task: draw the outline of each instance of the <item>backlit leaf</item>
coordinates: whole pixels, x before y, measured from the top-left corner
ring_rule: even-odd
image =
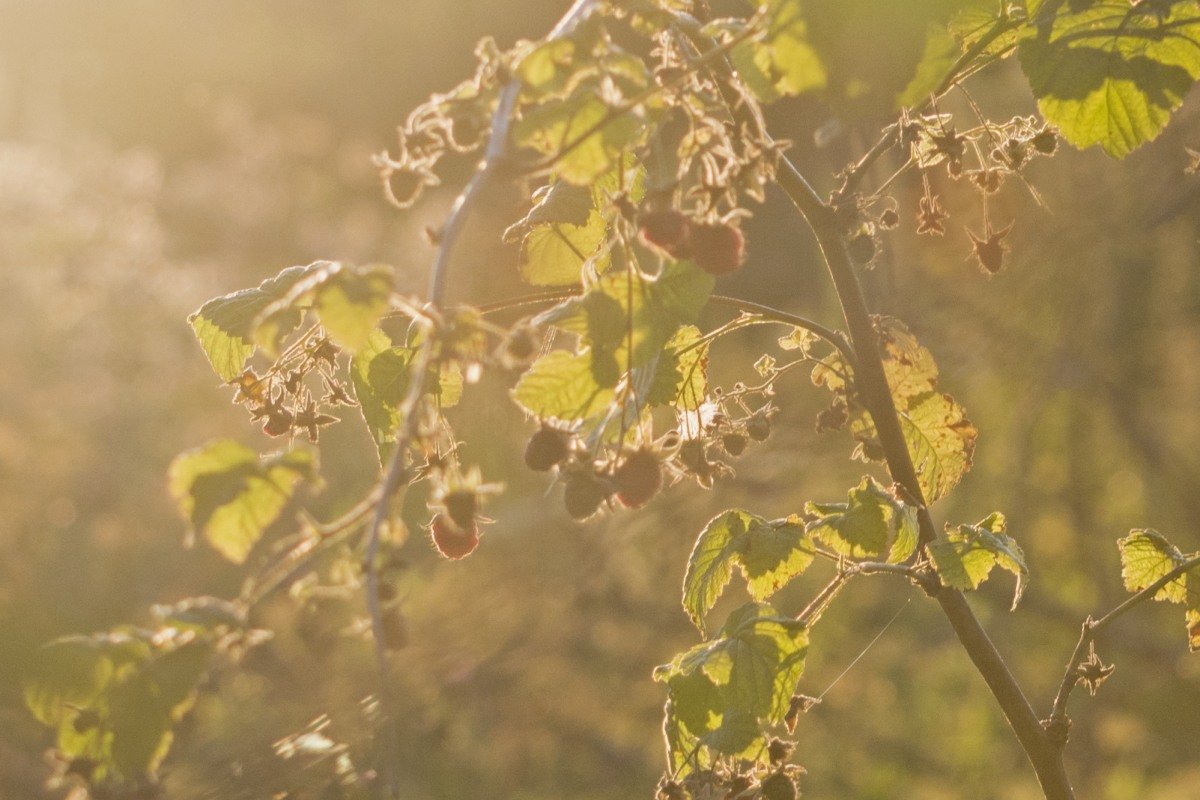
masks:
[[[698,537],[690,557],[684,580],[683,605],[689,616],[700,630],[704,632],[704,617],[713,606],[729,582],[734,566],[738,567],[746,581],[748,590],[755,600],[763,601],[793,578],[806,570],[814,558],[812,543],[799,522],[790,519],[770,521],[741,510],[729,510],[711,520]]]
[[[201,535],[220,553],[235,563],[242,563],[267,527],[277,519],[299,482],[315,480],[315,461],[311,452],[299,450],[261,457],[253,450],[230,440],[220,440],[177,456],[169,470],[170,491],[194,532]]]
[[[1020,60],[1044,116],[1058,128],[1065,139],[1081,149],[1099,144],[1108,154],[1119,158],[1157,137],[1200,74],[1200,2],[1131,3],[1126,0],[1107,0],[1086,4],[1042,4],[1030,19],[1034,30],[1020,45]]]
[[[996,512],[974,525],[947,526],[947,540],[930,543],[928,549],[934,566],[944,584],[963,591],[976,589],[987,578],[993,567],[999,566],[1015,575],[1017,579],[1012,608],[1016,608],[1028,580],[1028,570],[1022,550],[1006,532],[1006,522],[1003,514]]]

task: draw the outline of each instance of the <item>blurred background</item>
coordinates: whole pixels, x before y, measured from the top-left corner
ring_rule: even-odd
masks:
[[[42,798],[64,793],[46,787],[48,734],[22,708],[18,676],[31,650],[52,637],[148,620],[147,606],[196,594],[236,595],[241,572],[204,549],[183,550],[183,528],[165,492],[164,469],[175,454],[219,434],[269,449],[214,378],[184,319],[208,297],[255,284],[284,267],[324,258],[396,264],[404,291],[421,293],[431,253],[421,230],[439,224],[472,162],[462,160],[414,210],[402,215],[384,202],[369,156],[393,143],[395,127],[428,93],[449,88],[472,71],[474,42],[490,34],[503,46],[547,32],[566,0],[361,0],[351,3],[281,0],[2,0],[0,29],[0,798]],[[1003,509],[1032,566],[1032,585],[1015,614],[1002,578],[971,600],[1038,709],[1046,712],[1082,619],[1122,599],[1115,541],[1133,526],[1156,527],[1185,550],[1200,549],[1200,182],[1184,175],[1186,145],[1200,145],[1195,97],[1160,139],[1121,163],[1073,150],[1037,162],[1028,174],[1044,201],[1011,183],[990,209],[994,223],[1016,220],[1007,270],[989,280],[972,261],[964,227],[981,228],[975,195],[937,175],[935,188],[953,215],[945,239],[915,238],[916,183],[897,188],[903,221],[866,279],[875,308],[905,318],[940,362],[943,387],[963,403],[981,432],[974,469],[934,516],[961,524]],[[519,467],[525,426],[498,379],[483,382],[456,416],[470,456],[510,490],[488,508],[497,521],[472,559],[440,562],[422,536],[407,545],[412,568],[404,602],[411,643],[392,657],[403,722],[399,770],[406,797],[436,800],[649,797],[662,767],[661,690],[650,670],[697,640],[679,604],[680,581],[693,538],[709,517],[733,504],[770,517],[798,510],[806,499],[836,500],[871,467],[848,460],[848,436],[812,432],[824,394],[795,374],[782,387],[777,434],[737,463],[737,479],[711,492],[679,484],[638,514],[620,513],[586,526],[571,524],[542,481]],[[936,609],[907,584],[884,577],[852,586],[817,629],[801,691],[818,696],[910,597],[895,625],[799,724],[796,760],[809,770],[801,788],[808,797],[1022,800],[1039,796],[1033,776],[992,700]],[[339,631],[362,613],[356,604],[310,616],[282,600],[255,622],[278,633],[242,670],[218,673],[185,723],[164,769],[168,798],[308,797],[304,770],[274,754],[272,744],[328,713],[332,737],[364,742],[363,699],[376,688],[368,645]],[[1068,766],[1082,797],[1112,800],[1196,800],[1200,788],[1200,656],[1188,656],[1179,608],[1144,607],[1111,629],[1100,654],[1119,668],[1094,701],[1077,692]],[[952,3],[811,0],[812,32],[830,71],[830,91],[776,108],[772,124],[824,192],[892,114],[892,98],[910,78],[928,22]],[[748,222],[749,266],[719,289],[839,325],[838,310],[807,234],[777,193]],[[456,297],[474,301],[519,294],[515,253],[496,244],[495,229],[523,213],[513,197],[496,197],[453,277]],[[354,419],[322,437],[323,517],[343,511],[373,480],[377,464],[364,428]],[[1005,63],[973,82],[975,100],[999,120],[1035,110],[1014,63]],[[773,337],[753,332],[717,348],[715,381],[744,378]],[[794,586],[778,602],[798,608],[812,585]],[[958,96],[945,108],[975,122]]]

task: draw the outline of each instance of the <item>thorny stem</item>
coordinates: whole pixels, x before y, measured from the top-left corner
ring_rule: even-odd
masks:
[[[1099,619],[1087,618],[1082,625],[1079,639],[1069,660],[1058,691],[1053,702],[1052,711],[1046,726],[1060,749],[1065,745],[1070,722],[1066,712],[1070,695],[1080,679],[1079,667],[1087,657],[1090,646],[1101,632],[1117,619],[1131,609],[1152,598],[1162,589],[1185,573],[1200,566],[1200,555],[1179,565],[1161,578],[1128,598]]]
[[[396,764],[396,715],[391,696],[379,594],[377,558],[383,529],[390,516],[393,498],[411,477],[406,459],[409,446],[419,435],[422,416],[419,412],[439,338],[437,330],[430,331],[413,362],[413,373],[416,377],[398,409],[399,427],[394,448],[378,491],[372,521],[365,540],[363,565],[367,604],[381,689],[380,699],[385,721],[384,773],[388,796],[397,797]],[[513,78],[504,88],[497,103],[483,164],[455,202],[443,229],[431,274],[428,306],[436,311],[443,303],[452,256],[466,221],[487,182],[503,169],[507,154],[509,129],[521,87],[520,81]],[[550,39],[566,36],[587,15],[598,0],[576,0],[549,35]]]
[[[784,190],[814,232],[844,313],[859,370],[856,374],[856,388],[874,423],[891,477],[904,488],[918,509],[921,547],[934,540],[936,533],[903,433],[884,369],[877,337],[855,268],[849,257],[832,206],[825,203],[791,161],[781,153],[775,182]],[[1034,768],[1047,800],[1074,800],[1074,794],[1064,768],[1060,750],[1053,745],[1017,681],[980,624],[962,593],[942,586],[933,592],[958,638],[994,696]],[[734,115],[760,121],[759,134],[767,146],[773,141],[757,113],[746,113],[740,97],[738,78],[727,60],[715,62],[722,94]],[[944,78],[940,93],[957,81],[960,70],[1014,23],[1003,17],[957,61]],[[846,181],[853,187],[877,156],[893,144],[899,130],[895,128],[850,171]],[[706,38],[690,18],[680,17],[682,30],[701,48]]]

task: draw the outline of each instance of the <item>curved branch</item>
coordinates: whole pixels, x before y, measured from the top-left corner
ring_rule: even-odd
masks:
[[[1133,608],[1154,597],[1159,591],[1184,574],[1200,566],[1200,555],[1181,564],[1159,579],[1130,597],[1097,620],[1089,616],[1083,623],[1080,636],[1068,663],[1054,701],[1047,729],[1055,733],[1055,742],[1061,747],[1066,743],[1069,720],[1066,713],[1067,705],[1071,693],[1080,680],[1079,667],[1084,661],[1091,645],[1100,633],[1117,619]]]

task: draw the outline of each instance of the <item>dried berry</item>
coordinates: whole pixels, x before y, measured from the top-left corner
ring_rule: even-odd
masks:
[[[543,425],[530,439],[527,445],[524,456],[527,467],[533,471],[544,472],[559,464],[567,457],[569,450],[566,433],[562,431]]]
[[[765,800],[795,800],[798,796],[797,789],[792,779],[782,772],[776,772],[764,780],[761,785],[761,797]]]
[[[768,744],[768,755],[769,759],[772,764],[779,764],[786,760],[791,754],[795,747],[794,743],[775,737],[770,740]]]
[[[511,365],[516,366],[523,365],[530,361],[537,352],[538,348],[538,340],[533,330],[525,326],[521,326],[512,330],[505,338],[503,353],[505,360]]]
[[[945,234],[944,222],[948,217],[941,207],[936,196],[928,195],[920,199],[917,234],[927,234],[941,235]]]
[[[1003,240],[1012,231],[1013,223],[1001,230],[995,231],[988,222],[982,236],[978,236],[969,230],[967,232],[972,243],[973,253],[981,267],[989,274],[995,274],[1001,270],[1007,247]]]
[[[438,551],[446,558],[457,560],[465,557],[473,552],[479,544],[478,528],[474,524],[462,530],[446,515],[440,513],[435,515],[431,521],[430,528],[433,542]]]
[[[741,455],[744,451],[747,445],[747,437],[741,433],[732,432],[724,434],[721,440],[722,448],[731,456],[735,457]]]
[[[765,441],[771,435],[771,423],[768,414],[760,411],[750,417],[746,423],[746,432],[750,439],[759,442]]]
[[[276,409],[268,412],[266,420],[262,428],[263,432],[269,436],[276,437],[288,434],[292,430],[294,423],[294,417],[291,413],[281,409]]]
[[[574,519],[582,522],[596,513],[607,496],[606,487],[594,476],[586,472],[580,471],[570,475],[565,483],[564,501],[568,514]]]
[[[715,276],[727,275],[740,269],[743,264],[745,243],[743,234],[737,226],[727,223],[704,223],[693,225],[689,239],[689,247],[693,261],[707,272]]]
[[[639,217],[640,235],[644,242],[662,249],[673,256],[680,257],[686,255],[687,246],[691,225],[687,216],[675,209],[657,209],[643,212]]]
[[[617,491],[617,497],[627,508],[638,508],[644,505],[661,489],[663,481],[662,465],[657,454],[650,450],[642,448],[627,456],[614,473],[613,478]]]
[[[900,220],[898,212],[894,209],[886,209],[881,215],[878,222],[880,226],[885,229],[893,229],[898,226]]]

